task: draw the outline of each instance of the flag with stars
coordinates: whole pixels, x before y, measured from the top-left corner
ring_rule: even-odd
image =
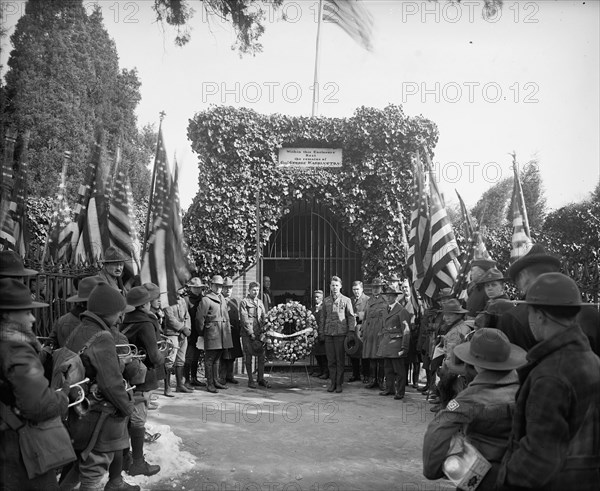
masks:
[[[513,207],[513,227],[512,246],[510,258],[511,263],[528,253],[532,246],[532,241],[531,237],[523,192],[520,181],[516,163],[514,161],[513,168],[514,173],[512,203]]]
[[[132,259],[124,263],[123,282],[126,284],[133,284],[133,280],[140,271],[140,255],[141,249],[135,226],[136,222],[133,203],[133,197],[128,177],[122,164],[117,164],[117,175],[113,185],[109,208],[108,223],[108,227],[110,244],[118,250],[123,256]]]
[[[168,161],[162,132],[162,128],[159,128],[157,143],[157,148],[155,156],[154,170],[155,176],[154,188],[151,192],[151,199],[148,224],[150,225],[146,231],[146,240],[151,232],[150,227],[155,224],[157,220],[168,206],[167,202],[170,195],[171,187],[173,180]]]

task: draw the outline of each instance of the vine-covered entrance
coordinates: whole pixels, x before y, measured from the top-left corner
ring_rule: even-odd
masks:
[[[263,274],[271,278],[271,287],[274,304],[283,303],[288,299],[297,300],[309,307],[311,303],[312,291],[322,289],[328,296],[330,276],[336,275],[342,278],[344,295],[350,296],[352,281],[362,279],[361,266],[361,253],[350,233],[344,229],[334,215],[327,208],[314,201],[295,201],[290,212],[279,220],[278,226],[263,249]]]

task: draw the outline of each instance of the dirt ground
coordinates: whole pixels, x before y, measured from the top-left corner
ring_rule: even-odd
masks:
[[[271,389],[249,389],[243,376],[235,376],[241,383],[213,395],[203,390],[188,394],[176,394],[175,398],[158,397],[159,408],[149,413],[149,422],[170,425],[173,432],[183,440],[183,450],[195,455],[197,463],[191,472],[152,485],[147,489],[158,490],[177,489],[211,491],[301,491],[384,490],[426,491],[453,489],[446,481],[426,481],[421,472],[422,438],[428,423],[434,416],[422,395],[413,388],[407,388],[405,399],[397,402],[392,396],[378,396],[378,390],[365,388],[361,382],[346,383],[342,394],[326,392],[326,381],[310,377],[310,386],[305,371],[294,371],[291,380],[288,368],[278,368],[270,375]]]

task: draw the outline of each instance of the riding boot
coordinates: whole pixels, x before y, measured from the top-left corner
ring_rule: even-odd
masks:
[[[192,384],[191,383],[191,366],[189,363],[185,363],[183,368],[184,386],[190,390],[190,392],[194,388]]]
[[[183,382],[183,373],[184,367],[182,366],[176,366],[175,368],[176,382],[176,392],[189,393],[193,392],[185,386]]]
[[[214,384],[213,372],[214,368],[211,364],[207,363],[205,365],[205,373],[206,377],[207,391],[212,393],[216,393],[218,392]]]
[[[213,366],[213,374],[214,384],[215,388],[220,389],[228,389],[228,387],[222,383],[221,384],[220,373],[220,368],[221,364],[220,359],[217,359]]]
[[[164,395],[167,397],[175,397],[171,392],[170,380],[171,374],[171,370],[166,368],[165,372],[164,387]]]
[[[248,387],[251,388],[257,388],[257,385],[253,378],[252,369],[252,364],[250,363],[246,363],[246,370],[248,377]]]

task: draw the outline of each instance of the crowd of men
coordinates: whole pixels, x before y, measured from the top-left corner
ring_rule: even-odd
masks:
[[[366,389],[378,389],[378,395],[403,400],[408,386],[424,394],[436,415],[425,436],[423,459],[425,477],[442,478],[453,437],[461,431],[492,466],[477,489],[576,489],[596,489],[600,478],[600,325],[597,306],[583,304],[576,283],[559,272],[560,261],[535,244],[529,253],[511,265],[506,277],[491,260],[480,259],[473,262],[467,299],[459,300],[443,289],[428,308],[411,298],[410,282],[397,276],[373,279],[368,297],[360,280],[352,283],[352,296],[343,295],[341,278],[332,276],[327,297],[321,289],[314,292],[312,308],[319,331],[313,350],[315,365],[311,375],[328,381],[327,392],[342,393],[344,383],[363,383]],[[0,312],[1,330],[0,399],[3,411],[0,474],[3,489],[99,489],[108,475],[104,490],[134,490],[140,488],[123,480],[122,473],[151,476],[161,470],[144,459],[144,443],[157,437],[146,432],[147,413],[156,404],[151,397],[162,381],[164,396],[173,397],[170,377],[175,376],[175,392],[186,394],[199,390],[217,393],[239,383],[234,374],[235,359],[242,358],[249,388],[270,388],[264,374],[265,348],[261,335],[272,302],[269,278],[263,278],[263,296],[260,283],[251,282],[243,300],[232,298],[233,280],[216,275],[206,282],[193,277],[172,305],[161,308],[159,287],[150,282],[127,288],[121,279],[125,260],[114,248],[105,251],[102,269],[97,275],[79,279],[76,293],[67,299],[73,309],[55,322],[49,339],[42,347],[33,333],[33,310],[48,305],[34,301],[24,279],[38,273],[24,267],[20,257],[9,251],[0,251]],[[65,419],[78,459],[63,468],[57,483],[55,471],[31,477],[20,452],[18,433],[3,422],[8,409],[19,417],[41,422],[61,414]],[[57,369],[55,353],[64,347],[79,356],[85,369],[85,411],[80,404],[65,407],[75,397],[70,383],[49,387]],[[509,301],[504,288],[508,278],[515,283],[524,301]],[[346,381],[346,361],[350,359],[351,373]],[[426,384],[419,385],[422,365]],[[198,375],[203,361],[204,380]]]

